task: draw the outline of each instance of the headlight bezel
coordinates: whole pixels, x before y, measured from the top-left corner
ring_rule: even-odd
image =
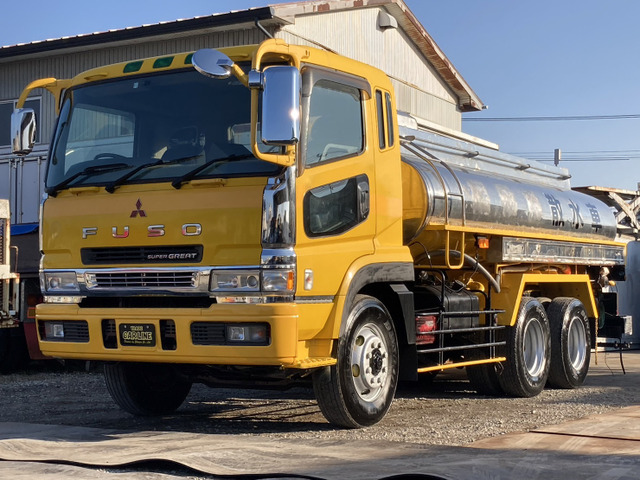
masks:
[[[281,268],[222,269],[218,270],[214,269],[211,272],[211,277],[209,291],[214,294],[220,296],[249,296],[251,297],[263,295],[292,295],[295,291],[295,279],[296,277],[294,268]]]
[[[44,271],[41,275],[41,287],[44,294],[64,295],[65,294],[76,295],[80,293],[80,288],[76,272],[74,271]]]

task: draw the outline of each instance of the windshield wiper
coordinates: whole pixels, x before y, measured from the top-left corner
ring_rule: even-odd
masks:
[[[59,191],[66,187],[77,178],[81,176],[85,176],[89,177],[98,174],[105,173],[131,167],[131,165],[124,163],[115,163],[113,164],[91,166],[77,172],[53,187],[47,187],[45,190],[48,195],[55,197]]]
[[[140,165],[137,167],[118,178],[106,186],[105,185],[105,190],[109,193],[114,193],[115,189],[119,186],[123,184],[130,178],[136,174],[140,171],[144,169],[151,168],[157,166],[185,162],[199,157],[200,154],[189,156],[166,161],[161,159],[157,161],[144,164]]]
[[[253,154],[248,153],[246,154],[234,154],[227,157],[216,158],[208,161],[202,165],[186,173],[182,176],[174,180],[171,185],[176,189],[180,189],[183,183],[188,182],[201,172],[215,164],[223,164],[233,160],[240,160],[254,157]]]

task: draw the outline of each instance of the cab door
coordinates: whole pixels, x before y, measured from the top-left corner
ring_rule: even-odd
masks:
[[[297,225],[296,248],[299,276],[297,297],[329,297],[336,294],[350,265],[357,259],[373,253],[376,228],[375,204],[372,200],[375,196],[374,159],[367,132],[368,116],[373,114],[367,106],[372,95],[369,84],[361,78],[310,67],[303,69],[303,94],[302,98],[303,132],[300,144],[298,178],[296,185],[296,221]]]

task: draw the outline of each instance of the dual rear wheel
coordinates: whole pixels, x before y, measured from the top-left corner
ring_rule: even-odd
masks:
[[[505,394],[517,397],[531,397],[540,393],[546,385],[556,388],[576,388],[583,383],[589,367],[590,353],[590,333],[588,317],[584,307],[580,301],[574,298],[560,297],[541,303],[537,298],[527,297],[522,300],[515,325],[507,329],[505,353],[507,360],[503,365],[490,364],[468,367],[467,372],[470,382],[479,393],[487,395],[498,395]]]

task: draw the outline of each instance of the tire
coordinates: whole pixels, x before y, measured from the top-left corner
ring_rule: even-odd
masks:
[[[370,296],[358,295],[350,312],[346,331],[338,342],[337,365],[316,370],[313,376],[313,384],[315,395],[321,410],[326,419],[334,425],[347,428],[358,428],[372,425],[380,421],[388,411],[394,397],[398,381],[399,363],[398,345],[394,326],[386,307],[378,300]]]
[[[498,363],[491,363],[489,364],[485,364],[466,367],[466,371],[467,377],[472,387],[479,395],[494,396],[503,396],[505,392],[500,383],[497,369],[502,368]]]
[[[548,385],[555,388],[574,389],[582,385],[589,369],[591,339],[589,321],[585,308],[579,300],[572,298],[560,297],[553,300],[550,304],[547,311],[550,323],[551,341],[551,363],[548,381]]]
[[[191,388],[191,383],[180,378],[170,365],[154,364],[116,363],[104,365],[104,371],[106,386],[113,400],[124,410],[136,416],[154,416],[172,413],[183,403]]]
[[[539,301],[531,297],[524,297],[521,303],[515,325],[507,329],[506,358],[503,371],[499,378],[500,385],[508,395],[516,397],[532,397],[538,395],[544,388],[548,377],[550,365],[550,338],[549,321],[545,310]]]

